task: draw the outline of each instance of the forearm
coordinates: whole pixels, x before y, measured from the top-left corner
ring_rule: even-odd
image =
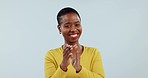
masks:
[[[85,69],[87,68],[82,67],[82,70],[77,74],[82,78],[105,78],[104,75],[104,73],[103,73],[99,72],[101,73],[97,72],[93,72],[89,70]]]
[[[53,73],[53,75],[48,74],[44,77],[47,78],[66,78],[66,72],[64,72],[60,67],[54,72],[56,73]]]
[[[52,60],[48,58],[49,59],[45,59],[44,70],[45,74],[45,78],[66,78],[66,72],[63,71],[60,67],[61,66],[59,66],[52,61]]]

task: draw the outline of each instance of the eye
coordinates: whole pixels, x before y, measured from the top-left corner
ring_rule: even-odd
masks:
[[[81,25],[78,23],[74,25],[77,27],[79,27]]]
[[[70,28],[70,25],[66,24],[68,25],[64,25],[65,28]]]

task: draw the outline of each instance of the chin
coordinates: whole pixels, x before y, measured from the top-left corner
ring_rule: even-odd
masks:
[[[73,44],[78,43],[78,40],[69,40],[69,43]]]

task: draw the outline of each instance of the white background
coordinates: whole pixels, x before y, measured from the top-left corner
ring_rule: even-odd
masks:
[[[148,78],[147,69],[148,71],[148,56],[147,58],[148,52],[148,0],[84,0],[52,0],[54,1],[48,0],[0,0],[0,78],[44,78],[44,56],[47,51],[53,48],[60,47],[63,43],[63,37],[59,33],[56,28],[57,24],[56,17],[57,14],[60,9],[66,6],[70,6],[76,9],[80,14],[82,20],[83,32],[82,37],[81,35],[80,43],[84,45],[98,48],[100,50],[102,57],[106,78]]]

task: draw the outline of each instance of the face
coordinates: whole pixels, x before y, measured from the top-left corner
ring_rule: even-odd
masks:
[[[59,33],[60,31],[63,36],[65,41],[65,43],[69,44],[73,44],[78,43],[78,41],[81,35],[82,31],[81,23],[80,19],[77,14],[73,13],[70,13],[66,14],[62,16],[61,15],[60,25],[58,25]]]

